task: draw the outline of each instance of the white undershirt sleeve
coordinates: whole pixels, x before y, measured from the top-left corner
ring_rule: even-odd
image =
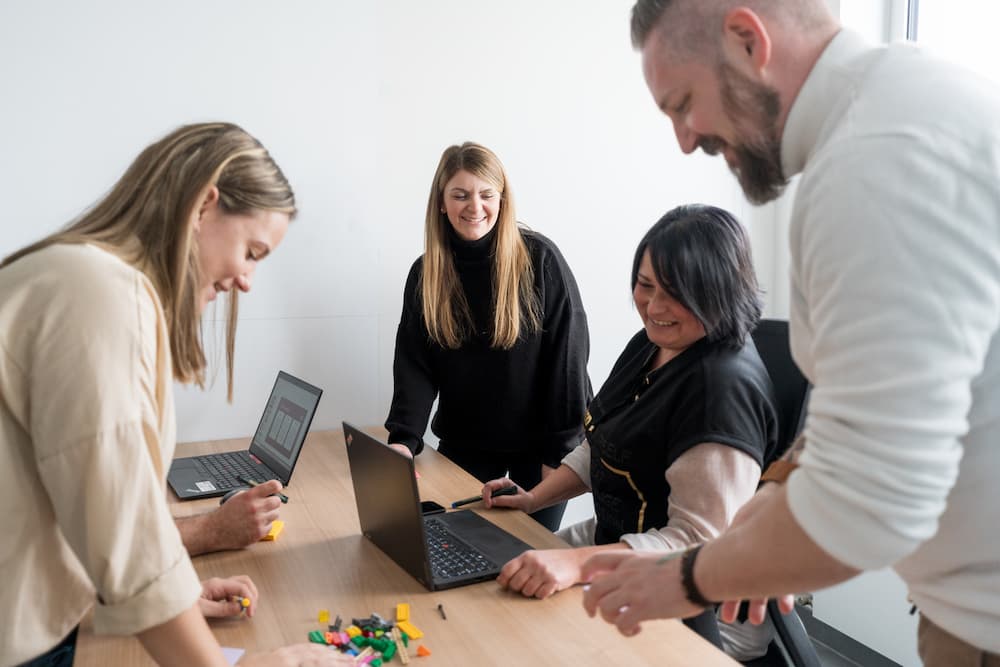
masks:
[[[670,487],[667,525],[659,529],[652,529],[642,534],[626,534],[620,539],[634,549],[673,551],[706,541],[717,536],[729,525],[737,511],[753,496],[760,478],[761,468],[751,456],[733,447],[714,443],[703,443],[693,447],[675,461],[665,472],[665,478]]]

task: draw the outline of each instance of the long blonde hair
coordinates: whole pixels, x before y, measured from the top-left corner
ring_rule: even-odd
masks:
[[[443,210],[445,186],[458,171],[465,171],[490,183],[502,198],[496,226],[495,251],[493,255],[493,323],[490,346],[499,349],[511,349],[519,339],[524,326],[530,334],[541,329],[540,305],[534,287],[534,273],[529,252],[517,224],[513,196],[504,168],[495,154],[484,146],[471,142],[448,147],[443,153],[432,182],[425,220],[425,251],[422,270],[421,287],[424,319],[431,338],[442,347],[453,349],[459,348],[473,328],[472,315],[457,273],[451,251],[449,231],[451,225]]]
[[[200,123],[180,127],[142,151],[104,198],[65,228],[5,258],[0,268],[46,246],[61,243],[90,243],[106,249],[142,271],[151,280],[164,308],[169,335],[174,378],[182,382],[204,385],[206,362],[202,339],[199,298],[200,273],[193,221],[210,186],[218,187],[221,210],[231,213],[246,213],[261,209],[296,215],[294,193],[278,166],[260,143],[240,127],[227,123]],[[238,309],[237,291],[234,286],[229,295],[226,338],[228,396],[233,399],[233,359]]]

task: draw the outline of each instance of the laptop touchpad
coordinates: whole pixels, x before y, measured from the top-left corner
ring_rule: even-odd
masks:
[[[458,536],[502,566],[508,561],[533,547],[522,541],[470,510],[464,510],[456,512],[449,512],[443,516],[449,526]],[[442,519],[442,514],[436,516]]]

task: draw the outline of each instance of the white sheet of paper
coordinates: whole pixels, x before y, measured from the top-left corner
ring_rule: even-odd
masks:
[[[222,647],[222,652],[230,665],[235,665],[240,658],[244,655],[245,649]]]

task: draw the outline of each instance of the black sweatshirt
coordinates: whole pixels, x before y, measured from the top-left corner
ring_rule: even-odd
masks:
[[[511,350],[490,348],[493,317],[492,259],[496,229],[473,243],[461,239],[450,230],[449,239],[457,271],[477,329],[457,350],[446,349],[431,340],[422,315],[420,284],[423,256],[414,262],[406,282],[402,314],[397,333],[394,366],[394,393],[386,425],[391,443],[402,443],[419,454],[434,398],[438,396],[438,407],[431,429],[443,442],[488,453],[537,452],[545,464],[557,468],[563,456],[582,442],[584,413],[593,393],[586,367],[589,355],[589,336],[586,317],[574,277],[557,247],[544,236],[521,228],[534,270],[534,288],[542,307],[542,331],[530,335],[524,332]]]

